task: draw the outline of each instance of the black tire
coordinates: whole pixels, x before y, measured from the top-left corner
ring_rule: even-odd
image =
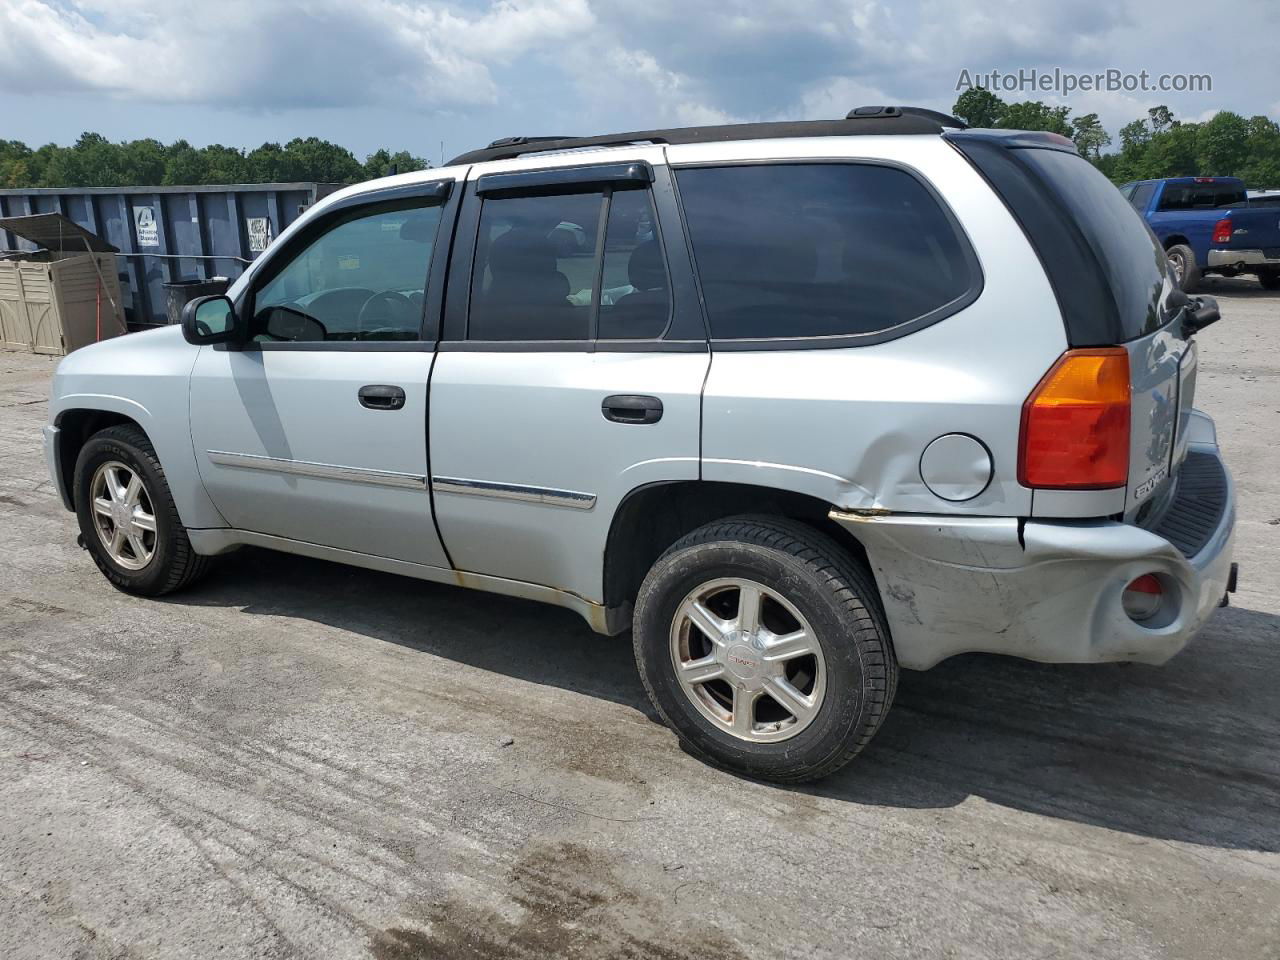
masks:
[[[1188,293],[1194,292],[1200,284],[1202,273],[1196,262],[1194,252],[1187,246],[1179,244],[1168,248],[1166,253],[1174,272],[1175,282],[1180,273],[1181,280],[1177,281],[1181,290]]]
[[[84,545],[105,577],[121,591],[142,596],[160,596],[186,587],[206,573],[213,559],[196,554],[180,520],[161,465],[147,435],[137,426],[121,425],[105,429],[93,435],[82,448],[75,467],[73,497]],[[101,540],[93,520],[90,485],[97,467],[109,461],[118,461],[137,473],[142,480],[151,503],[156,521],[155,547],[150,563],[138,570],[131,570],[115,562]]]
[[[1258,273],[1258,279],[1262,287],[1267,290],[1280,290],[1280,271]]]
[[[636,602],[633,625],[634,650],[640,675],[654,707],[689,752],[703,760],[754,778],[790,784],[822,778],[844,766],[866,746],[882,723],[896,692],[898,666],[873,580],[860,563],[827,536],[797,521],[768,517],[737,517],[711,523],[686,535],[659,558],[643,582]],[[684,599],[701,585],[720,578],[740,578],[760,583],[786,599],[809,621],[826,663],[826,691],[812,721],[789,739],[760,743],[740,739],[705,718],[678,682],[671,646],[672,621]]]

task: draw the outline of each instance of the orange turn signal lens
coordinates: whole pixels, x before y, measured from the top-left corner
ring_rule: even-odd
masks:
[[[1102,489],[1124,486],[1128,482],[1131,390],[1127,350],[1118,348],[1068,350],[1053,366],[1023,404],[1018,471],[1019,482],[1026,487],[1057,489]]]

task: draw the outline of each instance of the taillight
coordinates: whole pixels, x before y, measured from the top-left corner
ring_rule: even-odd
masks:
[[[1023,404],[1019,454],[1018,479],[1026,487],[1062,489],[1102,489],[1127,485],[1130,454],[1130,384],[1128,354],[1124,348],[1073,349],[1061,356]]]
[[[1232,221],[1228,218],[1222,218],[1215,224],[1212,236],[1212,244],[1219,245],[1229,244],[1232,238],[1233,232]]]

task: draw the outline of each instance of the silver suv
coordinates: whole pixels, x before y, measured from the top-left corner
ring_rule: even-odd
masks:
[[[632,630],[637,666],[656,708],[693,754],[749,775],[786,782],[822,777],[847,763],[874,735],[892,702],[900,666],[920,670],[958,653],[983,650],[1050,662],[1163,661],[1177,653],[1232,588],[1233,490],[1208,417],[1193,408],[1197,329],[1217,318],[1216,306],[1173,289],[1162,250],[1119,192],[1060,136],[972,129],[931,111],[889,107],[856,109],[844,120],[649,131],[582,139],[506,139],[438,168],[350,187],[321,201],[287,229],[223,296],[191,303],[182,325],[83,348],[59,365],[44,442],[53,476],[96,564],[117,588],[150,597],[190,585],[216,556],[247,544],[563,605],[604,635]]]

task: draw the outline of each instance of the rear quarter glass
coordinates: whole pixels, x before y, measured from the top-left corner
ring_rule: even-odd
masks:
[[[1172,319],[1165,307],[1167,262],[1163,250],[1141,216],[1110,181],[1074,151],[1036,147],[1008,147],[999,136],[960,133],[947,137],[989,181],[1023,228],[1039,256],[1061,307],[1071,347],[1115,346],[1150,334]]]
[[[723,340],[862,337],[909,329],[924,318],[937,319],[962,305],[981,280],[975,259],[949,213],[918,178],[895,166],[857,161],[813,163],[803,161],[684,168],[676,176],[713,338]]]

